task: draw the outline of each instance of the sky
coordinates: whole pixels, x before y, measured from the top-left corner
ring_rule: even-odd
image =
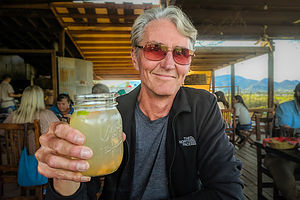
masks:
[[[300,80],[300,41],[290,40],[277,40],[273,42],[275,42],[274,60],[274,81],[279,82],[286,80]],[[239,63],[235,65],[235,74],[243,77],[249,79],[257,80],[261,80],[267,78],[268,70],[267,71],[268,65],[268,55],[263,55],[258,57],[250,59],[246,61]],[[216,71],[215,76],[227,74],[230,74],[230,67],[227,67]],[[250,43],[248,42],[225,42],[220,46],[229,46],[227,45],[238,46],[236,45],[241,44],[245,45]]]

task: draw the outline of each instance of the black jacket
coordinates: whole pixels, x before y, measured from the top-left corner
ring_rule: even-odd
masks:
[[[184,200],[193,199],[209,200],[220,199],[225,200],[240,199],[244,199],[242,191],[243,185],[240,178],[241,163],[234,156],[234,149],[224,132],[225,127],[215,97],[206,91],[183,87],[181,87],[176,96],[169,114],[166,143],[166,164],[170,199],[180,199]],[[108,200],[124,200],[129,198],[133,179],[133,170],[135,158],[135,120],[134,115],[135,107],[140,88],[140,86],[131,92],[118,98],[118,108],[122,117],[123,125],[123,130],[126,135],[126,141],[124,144],[124,157],[120,168],[114,173],[105,177],[105,181],[101,199]],[[52,186],[47,190],[47,199],[92,199],[87,196],[95,196],[91,193],[94,187],[98,187],[94,184],[81,184],[80,189],[72,196],[68,198],[62,198],[53,191]]]

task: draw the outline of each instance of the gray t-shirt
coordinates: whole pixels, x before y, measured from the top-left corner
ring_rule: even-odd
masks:
[[[167,125],[168,121],[168,116],[163,117],[156,120],[150,121],[147,116],[144,115],[137,104],[135,109],[136,131],[136,149],[135,156],[134,175],[132,189],[130,199],[139,200],[159,200],[168,198],[168,189],[166,167],[166,151],[165,146]]]

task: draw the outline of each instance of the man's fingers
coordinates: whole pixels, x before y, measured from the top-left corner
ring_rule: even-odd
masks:
[[[79,131],[71,127],[66,123],[62,122],[54,122],[56,123],[52,123],[49,128],[49,133],[53,133],[58,137],[62,139],[66,140],[72,143],[80,145],[84,144],[85,140],[85,136]]]
[[[65,140],[63,140],[52,135],[46,136],[43,137],[43,134],[40,138],[40,142],[42,147],[51,149],[57,154],[74,157],[76,158],[83,159],[88,159],[92,157],[93,153],[91,149],[85,146],[80,146],[72,144]]]
[[[54,169],[45,164],[39,161],[38,168],[39,173],[46,177],[51,178],[56,178],[62,180],[69,180],[77,182],[86,182],[90,181],[90,177],[86,176],[84,176],[80,173],[79,172],[75,172],[59,169]]]
[[[77,171],[81,171],[79,172],[85,171],[89,168],[89,164],[87,161],[81,160],[70,159],[70,158],[58,156],[54,154],[50,154],[51,150],[44,150],[44,153],[42,154],[39,152],[36,153],[36,156],[40,162],[46,163],[49,167],[54,168],[60,169],[64,169],[76,172]],[[40,156],[43,155],[43,157]]]

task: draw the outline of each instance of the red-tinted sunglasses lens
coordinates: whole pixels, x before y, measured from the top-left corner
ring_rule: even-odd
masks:
[[[167,56],[168,48],[164,45],[160,44],[156,44],[148,43],[150,44],[146,44],[143,49],[144,53],[144,56],[148,59],[154,61],[159,61],[165,58],[166,54]],[[174,61],[179,64],[185,65],[186,64],[190,64],[191,62],[191,56],[193,55],[191,51],[190,50],[186,48],[185,48],[178,47],[174,48],[172,53]]]
[[[162,45],[160,44],[146,44],[143,49],[144,50],[144,54],[146,58],[150,60],[157,61],[162,60],[166,55],[166,48],[162,48]]]
[[[173,56],[174,60],[176,63],[185,65],[186,64],[190,64],[191,62],[191,58],[192,54],[190,54],[190,50],[185,48],[176,47],[173,51]]]

